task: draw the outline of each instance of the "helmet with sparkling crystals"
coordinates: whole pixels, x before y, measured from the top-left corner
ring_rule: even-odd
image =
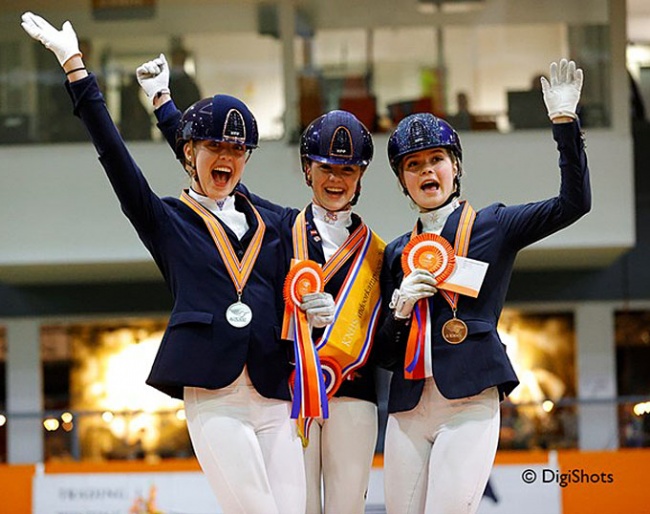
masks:
[[[408,116],[401,120],[390,136],[387,147],[389,160],[393,172],[399,176],[399,165],[404,156],[422,150],[441,147],[449,149],[459,162],[459,175],[462,161],[462,149],[459,136],[452,126],[444,120],[430,113],[417,113]]]
[[[190,140],[209,140],[221,142],[238,143],[244,145],[250,151],[258,146],[259,137],[256,119],[246,105],[240,100],[232,96],[220,94],[197,101],[183,113],[176,133],[175,152],[178,159],[184,162],[183,145]]]
[[[303,132],[300,141],[300,153],[302,158],[335,165],[357,165],[366,167],[372,159],[374,148],[371,134],[363,124],[352,113],[341,110],[334,110],[323,115],[314,120]]]

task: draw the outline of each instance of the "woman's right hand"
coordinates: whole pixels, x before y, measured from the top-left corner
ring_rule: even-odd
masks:
[[[404,278],[399,289],[394,292],[390,307],[394,309],[394,317],[400,319],[405,319],[409,318],[416,303],[420,300],[434,295],[437,291],[437,280],[433,274],[423,269],[416,269]]]
[[[61,30],[58,30],[43,18],[30,12],[25,12],[21,18],[21,27],[34,39],[41,42],[45,47],[54,53],[62,67],[68,61],[75,56],[81,57],[77,35],[69,21],[64,22]]]

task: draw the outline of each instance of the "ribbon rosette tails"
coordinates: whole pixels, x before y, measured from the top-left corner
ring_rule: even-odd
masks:
[[[442,283],[453,273],[456,263],[454,250],[447,240],[437,234],[425,233],[413,237],[404,248],[401,261],[402,268],[406,277],[416,269],[424,269],[433,274],[438,284]],[[414,309],[414,315],[407,343],[404,372],[407,379],[421,379],[432,375],[432,366],[429,355],[425,350],[431,344],[429,327],[431,323],[427,298],[418,301]]]
[[[299,307],[305,294],[323,291],[324,283],[322,271],[319,264],[311,260],[301,260],[293,264],[285,280],[284,292],[286,312],[282,338],[294,341],[295,363],[296,367],[294,376],[293,399],[291,417],[295,419],[322,418],[328,418],[328,404],[325,384],[317,351],[312,341],[311,332],[306,315]]]

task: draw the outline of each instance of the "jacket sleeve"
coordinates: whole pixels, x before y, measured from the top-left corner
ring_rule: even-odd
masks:
[[[180,123],[182,113],[176,106],[173,101],[168,101],[155,110],[154,113],[158,121],[157,125],[171,149],[175,152],[175,146],[177,129]]]
[[[81,119],[92,140],[98,154],[100,161],[119,200],[122,210],[138,231],[151,230],[166,215],[162,202],[151,189],[139,168],[130,154],[119,132],[110,116],[94,75],[90,73],[88,77],[72,83],[67,82],[66,86],[74,105],[74,114]]]
[[[238,191],[247,196],[253,205],[260,207],[275,213],[278,214],[285,223],[286,223],[288,219],[291,224],[300,211],[298,209],[289,207],[284,207],[258,195],[250,191],[244,184],[240,183],[238,186]]]
[[[589,173],[583,138],[579,122],[575,121],[570,123],[553,124],[553,134],[559,153],[559,164],[561,179],[559,195],[547,200],[509,207],[501,206],[497,211],[499,223],[503,230],[505,239],[517,250],[536,242],[568,226],[591,210],[591,193]]]

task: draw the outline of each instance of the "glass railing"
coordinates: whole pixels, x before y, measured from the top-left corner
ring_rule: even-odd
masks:
[[[153,462],[163,459],[192,457],[193,452],[185,424],[183,409],[152,413],[137,411],[122,412],[100,411],[48,411],[40,413],[9,414],[0,411],[0,462],[7,461],[7,426],[14,420],[38,420],[42,423],[45,461],[77,461],[142,460]],[[581,400],[565,398],[557,402],[532,403],[515,405],[507,401],[501,404],[501,429],[499,450],[553,450],[579,448],[578,424],[581,409],[597,406],[615,406],[618,414],[618,433],[611,434],[611,440],[621,448],[650,447],[650,396],[628,396],[610,400]],[[380,410],[380,420],[385,421],[385,413]],[[380,440],[377,447],[379,453],[384,446]],[[379,434],[385,433],[382,426]]]

